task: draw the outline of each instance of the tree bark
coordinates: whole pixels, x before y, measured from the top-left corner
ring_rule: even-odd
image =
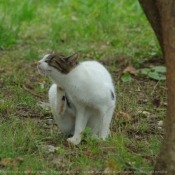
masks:
[[[157,0],[139,0],[140,3],[144,12],[152,27],[156,35],[160,45],[162,51],[164,54],[163,40],[161,21],[161,15],[159,10],[157,6]]]
[[[167,97],[168,103],[165,122],[165,134],[163,140],[162,146],[159,154],[157,158],[155,168],[153,174],[158,174],[159,171],[165,172],[162,174],[168,174],[172,175],[175,174],[175,0],[139,0],[140,4],[141,4],[144,11],[154,30],[162,48],[166,64],[167,70]],[[153,10],[155,12],[149,12]],[[158,29],[159,26],[159,31]]]

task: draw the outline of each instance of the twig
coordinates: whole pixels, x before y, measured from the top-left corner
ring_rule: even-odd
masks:
[[[152,96],[156,88],[160,81],[158,81],[154,87],[152,92],[151,93]]]

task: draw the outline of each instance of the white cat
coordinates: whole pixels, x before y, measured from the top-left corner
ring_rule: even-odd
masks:
[[[91,128],[91,135],[97,135],[101,138],[105,139],[108,135],[110,131],[109,126],[114,112],[116,99],[115,95],[115,91],[112,79],[109,73],[104,66],[99,63],[95,61],[91,61],[77,62],[78,54],[74,54],[70,56],[66,57],[62,55],[56,54],[46,54],[38,63],[38,69],[41,74],[49,76],[54,83],[49,90],[49,99],[53,115],[56,121],[62,132],[68,134],[72,134],[74,137],[66,139],[70,142],[75,145],[79,144],[81,140],[81,134],[85,129],[87,127]]]

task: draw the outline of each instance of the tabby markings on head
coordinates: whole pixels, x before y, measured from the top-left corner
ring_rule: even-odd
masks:
[[[67,74],[78,65],[77,58],[78,60],[78,54],[76,53],[70,56],[66,56],[59,54],[54,53],[52,54],[51,54],[46,58],[45,62],[47,62],[49,66],[51,66],[58,70],[60,72],[64,74]]]

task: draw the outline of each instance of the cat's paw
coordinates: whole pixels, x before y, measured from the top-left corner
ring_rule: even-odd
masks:
[[[78,145],[81,141],[81,137],[70,137],[72,138],[68,138],[67,141],[72,144],[74,145]]]

